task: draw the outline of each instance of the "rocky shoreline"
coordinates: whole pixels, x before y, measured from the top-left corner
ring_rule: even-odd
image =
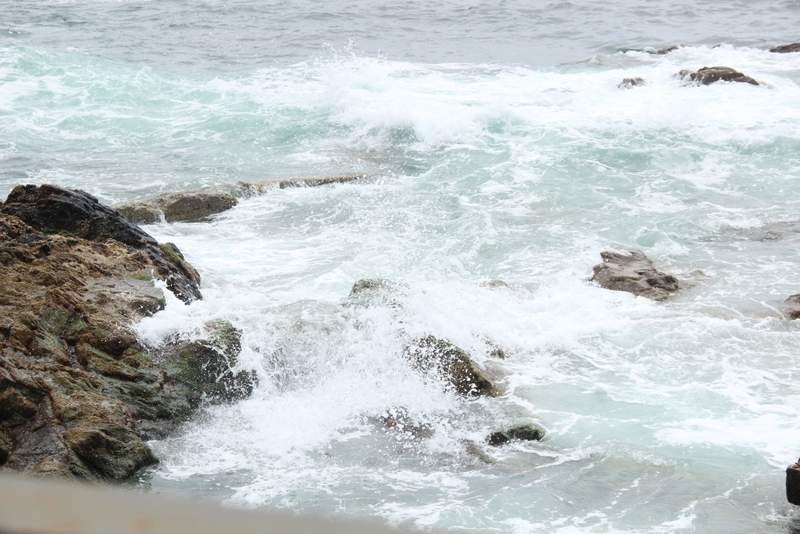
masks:
[[[141,468],[157,461],[145,440],[165,436],[205,401],[219,402],[243,396],[253,387],[250,373],[234,373],[237,334],[231,325],[211,325],[207,342],[169,344],[155,349],[144,346],[131,329],[135,321],[163,309],[166,298],[155,282],[162,283],[185,303],[202,298],[199,276],[174,245],[157,241],[86,193],[47,186],[17,186],[0,207],[0,277],[5,283],[0,299],[0,466],[4,469],[43,475],[89,479],[124,480]]]
[[[156,348],[144,345],[131,329],[136,322],[165,308],[164,286],[186,304],[202,298],[199,275],[173,243],[159,243],[116,210],[109,208],[87,193],[48,185],[15,187],[0,208],[0,278],[5,281],[0,307],[0,469],[67,478],[124,480],[157,460],[145,441],[166,436],[205,403],[229,402],[249,397],[257,380],[255,373],[236,367],[241,335],[230,323],[219,321],[203,325],[204,337],[192,341],[173,339]],[[467,352],[445,339],[431,335],[407,340],[403,356],[412,368],[466,399],[501,395],[501,390]],[[639,249],[604,250],[590,280],[601,287],[663,302],[685,287],[677,277],[661,271]],[[347,300],[353,305],[400,305],[396,297],[404,284],[380,279],[357,280]],[[165,199],[184,199],[183,220],[202,220],[210,214],[208,206],[226,206],[231,202],[205,203],[209,195],[237,199],[228,192],[188,192],[162,196],[152,202],[166,208]],[[542,440],[546,431],[533,423],[521,423],[486,435],[486,445],[498,446],[513,440]],[[430,429],[412,420],[401,406],[378,418],[386,430],[410,432],[416,440],[430,436]],[[787,500],[800,505],[800,471],[796,463],[787,469]],[[787,298],[785,316],[791,320],[800,317],[800,295]],[[306,186],[357,180],[361,176],[309,181]],[[476,443],[467,443],[466,448],[487,461],[492,461]],[[496,358],[506,358],[505,351],[488,341]],[[508,287],[503,281],[493,281],[488,287]],[[249,187],[250,195],[265,190]]]

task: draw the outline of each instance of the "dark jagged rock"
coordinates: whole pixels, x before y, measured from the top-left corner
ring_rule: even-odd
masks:
[[[496,388],[481,369],[469,356],[464,350],[445,340],[430,335],[425,337],[415,339],[404,351],[404,355],[413,367],[427,376],[432,375],[436,376],[445,382],[459,394],[465,396],[493,396],[497,394]]]
[[[657,270],[650,259],[638,250],[629,250],[624,252],[608,251],[601,252],[603,263],[594,266],[592,279],[604,288],[619,291],[624,291],[656,300],[664,300],[679,289],[679,282],[675,277]]]
[[[787,298],[784,302],[784,314],[791,319],[796,319],[800,318],[800,294],[796,294]]]
[[[631,88],[647,85],[644,79],[640,77],[634,77],[632,78],[625,78],[618,84],[618,88],[625,89],[633,89]]]
[[[32,227],[46,233],[60,233],[98,242],[112,239],[148,256],[158,275],[177,296],[186,302],[201,298],[199,274],[187,263],[175,245],[167,243],[159,245],[151,236],[110,208],[102,204],[94,197],[82,191],[65,189],[50,185],[26,185],[15,187],[0,208],[0,212],[17,217]]]
[[[795,505],[800,505],[800,459],[798,462],[788,467],[786,471],[786,495],[789,502]]]
[[[486,440],[490,446],[498,446],[506,443],[512,440],[531,441],[539,441],[543,439],[545,435],[544,429],[537,425],[531,424],[516,426],[503,431],[498,431],[489,435]]]
[[[713,67],[705,67],[701,68],[696,71],[686,70],[682,70],[678,73],[678,77],[691,82],[701,85],[709,85],[720,81],[731,82],[744,83],[757,86],[761,84],[754,79],[740,72],[728,67],[722,67],[717,66]]]
[[[174,247],[161,245],[86,195],[50,187],[20,190],[0,209],[0,317],[0,464],[5,469],[40,475],[119,480],[133,475],[140,468],[156,461],[145,440],[162,437],[191,415],[198,398],[206,394],[208,385],[155,360],[153,351],[139,342],[130,325],[164,308],[164,295],[154,284],[153,273],[158,273],[158,266],[183,261]],[[182,356],[185,362],[208,362],[207,353],[199,349]]]
[[[775,53],[796,53],[800,52],[800,42],[794,43],[777,46],[770,49],[770,52]]]

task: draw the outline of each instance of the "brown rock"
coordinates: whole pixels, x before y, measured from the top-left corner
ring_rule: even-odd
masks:
[[[664,300],[679,289],[679,282],[675,277],[657,270],[650,259],[638,250],[629,250],[624,252],[608,251],[601,252],[603,263],[594,266],[592,280],[607,289],[630,292],[636,295],[658,300]]]
[[[433,376],[443,381],[457,393],[464,396],[495,396],[498,392],[496,388],[481,369],[469,356],[464,350],[445,340],[430,335],[425,337],[415,339],[405,350],[404,355],[413,367],[427,376]]]
[[[187,418],[208,386],[159,361],[156,352],[140,344],[130,325],[164,307],[164,295],[154,284],[153,275],[169,280],[169,275],[183,279],[176,287],[199,292],[196,273],[173,245],[161,244],[86,193],[48,186],[15,188],[7,203],[0,206],[0,279],[4,288],[0,295],[0,464],[5,469],[42,475],[96,479],[124,479],[155,460],[145,440],[161,437]],[[184,359],[211,366],[206,348],[185,351]],[[226,362],[237,355],[226,354]]]
[[[701,85],[709,85],[718,81],[745,83],[752,85],[761,85],[758,81],[740,72],[728,67],[704,67],[695,71],[683,70],[678,73],[678,77],[691,82]]]
[[[800,42],[794,43],[777,46],[770,49],[770,52],[777,53],[795,53],[800,52]]]

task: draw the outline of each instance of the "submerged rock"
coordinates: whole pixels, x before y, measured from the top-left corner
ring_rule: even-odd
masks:
[[[446,382],[459,394],[465,396],[493,396],[497,394],[496,388],[481,369],[469,356],[464,350],[445,340],[431,335],[416,339],[404,350],[404,355],[413,367],[426,375],[435,375]]]
[[[786,471],[786,493],[787,499],[791,504],[800,505],[800,459],[798,462],[788,467]]]
[[[239,202],[233,195],[226,192],[208,191],[189,191],[191,192],[170,193],[162,195],[150,200],[124,204],[115,208],[129,220],[138,224],[148,224],[160,221],[162,216],[166,222],[195,222],[207,220],[211,216],[230,209]]]
[[[516,426],[503,431],[498,431],[489,435],[486,440],[491,446],[498,446],[506,443],[512,440],[531,441],[539,441],[544,438],[545,432],[543,428],[534,424],[527,424]]]
[[[678,280],[673,276],[662,272],[655,269],[653,262],[642,252],[638,250],[620,251],[601,251],[602,263],[594,266],[592,280],[607,289],[626,292],[656,300],[664,300],[680,288]]]
[[[644,79],[640,77],[634,77],[632,78],[625,78],[618,84],[618,88],[625,89],[633,89],[631,88],[647,85]]]
[[[366,174],[355,174],[351,175],[332,176],[322,177],[300,177],[270,180],[259,182],[238,182],[237,187],[236,194],[247,197],[257,195],[276,188],[281,189],[300,187],[316,187],[328,185],[348,183],[360,181],[366,178]]]
[[[784,302],[784,314],[791,319],[796,319],[800,318],[800,294],[795,294],[787,298]]]
[[[758,81],[740,72],[728,67],[718,67],[705,67],[701,68],[696,71],[686,70],[682,70],[678,73],[678,77],[691,82],[701,85],[709,85],[718,81],[745,83],[752,85],[761,85]]]
[[[767,223],[760,226],[748,228],[726,228],[726,232],[731,233],[735,238],[758,241],[774,241],[792,237],[796,237],[800,236],[800,221],[795,220],[793,221],[779,221]]]
[[[186,302],[201,298],[199,274],[185,260],[175,245],[169,243],[161,244],[117,212],[99,202],[96,198],[82,191],[65,189],[50,185],[26,185],[15,187],[0,208],[0,213],[15,216],[40,232],[65,234],[96,242],[115,241],[141,253],[147,257],[160,279],[164,280],[176,296]]]
[[[775,53],[796,53],[800,52],[800,42],[794,43],[777,46],[770,49],[770,52]]]
[[[653,55],[665,55],[669,53],[679,49],[679,46],[674,45],[669,47],[659,48],[654,48],[650,47],[641,49],[635,49],[625,48],[619,50],[623,53],[634,52],[645,53]]]
[[[414,439],[422,439],[431,437],[433,434],[433,430],[431,426],[427,424],[417,422],[411,417],[406,409],[401,407],[388,410],[378,418],[384,428],[391,431],[395,431]]]
[[[122,480],[157,460],[145,441],[164,436],[190,415],[205,384],[156,361],[151,350],[140,343],[130,325],[164,308],[164,295],[154,282],[167,268],[181,277],[190,269],[174,246],[160,243],[85,193],[44,186],[16,188],[0,208],[0,355],[0,464],[4,469],[51,476]],[[204,362],[205,352],[199,349],[184,356],[185,361]],[[198,292],[196,282],[187,278],[185,283]]]

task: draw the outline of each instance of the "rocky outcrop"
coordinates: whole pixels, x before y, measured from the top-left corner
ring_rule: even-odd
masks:
[[[207,220],[211,216],[230,209],[239,202],[233,195],[225,192],[205,191],[192,191],[188,192],[165,194],[150,200],[120,205],[116,209],[132,222],[139,224],[149,224],[158,222],[163,218],[167,222],[195,222]]]
[[[623,89],[633,89],[631,88],[647,85],[644,79],[640,77],[634,77],[632,78],[625,78],[618,84],[618,88]]]
[[[800,42],[794,43],[777,46],[770,49],[770,52],[775,53],[796,53],[800,52]]]
[[[85,192],[65,189],[50,185],[34,186],[15,186],[0,209],[0,213],[17,217],[34,229],[49,234],[59,233],[99,243],[113,241],[125,246],[131,251],[135,251],[149,262],[158,278],[164,280],[175,295],[187,303],[202,297],[199,288],[200,278],[195,269],[188,264],[178,249],[171,243],[159,244],[149,235],[114,210],[101,204],[97,199]]]
[[[333,184],[353,182],[364,178],[364,175],[342,175],[344,176],[292,178],[259,182],[239,182],[233,186],[223,187],[216,189],[211,188],[192,191],[167,193],[150,199],[120,204],[114,208],[131,222],[138,224],[152,224],[162,221],[169,222],[195,222],[206,221],[212,216],[228,210],[237,205],[240,198],[258,195],[273,189],[282,189],[296,187],[314,187]]]
[[[709,85],[720,81],[729,82],[745,83],[752,85],[761,85],[758,81],[740,72],[728,67],[717,67],[705,67],[701,68],[696,71],[686,70],[681,70],[677,76],[687,81],[700,85]]]
[[[488,444],[494,446],[502,445],[512,440],[529,441],[539,441],[543,439],[545,435],[544,429],[537,425],[533,424],[526,424],[513,427],[503,431],[498,431],[491,434],[486,438]]]
[[[48,186],[15,188],[0,209],[0,458],[0,468],[42,475],[119,480],[156,461],[145,440],[163,436],[188,417],[215,381],[229,371],[230,358],[219,352],[185,350],[180,356],[157,354],[139,342],[130,325],[164,307],[166,299],[153,281],[163,279],[186,301],[200,297],[199,278],[174,245],[161,244],[86,193]],[[203,368],[209,375],[199,380],[193,373],[177,370]]]
[[[418,370],[426,376],[433,376],[443,381],[457,393],[463,396],[471,397],[478,396],[493,396],[498,393],[497,389],[487,377],[484,372],[469,356],[467,352],[448,341],[430,335],[415,339],[405,348],[404,355],[414,369]]]
[[[673,276],[662,272],[656,269],[652,261],[642,252],[638,250],[620,251],[601,251],[602,263],[594,266],[592,280],[607,289],[626,292],[656,300],[663,300],[679,290],[679,281]]]
[[[798,462],[788,467],[786,471],[786,495],[789,502],[795,505],[800,505],[800,459]]]

